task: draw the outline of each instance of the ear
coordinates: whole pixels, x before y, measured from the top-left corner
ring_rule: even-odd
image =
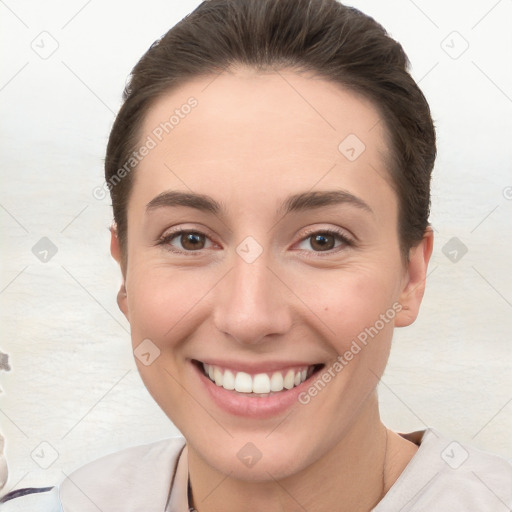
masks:
[[[418,316],[420,306],[424,293],[428,265],[433,249],[433,229],[429,226],[425,231],[423,238],[418,244],[410,249],[409,254],[409,258],[399,301],[403,309],[397,314],[395,322],[395,327],[403,327],[412,324]]]
[[[110,229],[111,236],[110,251],[112,256],[117,262],[120,266],[122,274],[123,281],[117,295],[117,303],[120,309],[123,313],[129,322],[129,316],[127,302],[127,295],[125,283],[126,273],[124,267],[123,258],[116,226],[114,222]]]

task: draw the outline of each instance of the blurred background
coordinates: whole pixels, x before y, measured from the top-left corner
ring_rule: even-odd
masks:
[[[112,451],[180,434],[146,392],[134,364],[127,323],[114,302],[122,277],[109,252],[109,228],[112,216],[109,198],[94,193],[103,183],[103,159],[109,130],[120,104],[122,90],[131,68],[154,41],[201,2],[188,0],[148,0],[141,2],[78,0],[37,2],[0,0],[0,143],[1,147],[0,184],[1,265],[0,272],[0,425],[10,475],[0,495],[14,488],[56,484],[79,465]],[[388,426],[402,433],[432,426],[459,441],[512,457],[512,355],[512,135],[511,0],[481,0],[472,2],[433,0],[356,0],[348,3],[377,19],[403,46],[410,59],[412,72],[429,101],[438,132],[439,155],[434,173],[431,220],[436,237],[422,313],[413,326],[396,331],[391,359],[379,387],[382,417]],[[0,484],[4,461],[0,454]]]

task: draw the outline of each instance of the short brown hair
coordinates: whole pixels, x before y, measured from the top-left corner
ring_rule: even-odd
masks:
[[[139,144],[140,129],[147,111],[162,95],[194,78],[216,74],[238,64],[247,65],[257,70],[292,68],[308,71],[368,98],[379,111],[388,130],[391,143],[391,163],[389,171],[399,202],[399,232],[401,249],[406,257],[410,248],[421,240],[427,227],[430,207],[430,180],[436,154],[435,130],[427,101],[408,71],[409,61],[401,45],[391,38],[380,24],[355,8],[345,6],[335,0],[210,0],[202,3],[150,47],[133,69],[123,95],[124,102],[114,123],[108,143],[105,164],[105,177],[111,193],[115,221],[124,259],[126,263],[127,207],[133,180],[133,173],[123,173],[123,179],[113,180]]]

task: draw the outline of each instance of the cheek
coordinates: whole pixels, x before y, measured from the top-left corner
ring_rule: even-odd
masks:
[[[145,264],[135,265],[126,284],[127,288],[132,344],[138,370],[146,388],[163,410],[167,412],[172,411],[172,420],[178,428],[182,427],[180,419],[187,417],[187,409],[190,405],[183,391],[182,383],[186,381],[186,367],[180,362],[186,348],[186,340],[190,339],[201,322],[205,301],[205,296],[211,287],[207,278],[196,271],[173,270],[160,264],[150,264],[149,259]],[[144,358],[145,352],[155,359],[147,362]]]
[[[145,266],[137,268],[137,273],[132,274],[133,278],[127,283],[128,301],[132,333],[140,337],[147,337],[155,340],[156,344],[171,343],[173,339],[180,338],[176,335],[179,330],[181,335],[186,334],[183,330],[190,324],[188,320],[196,308],[207,296],[214,284],[214,280],[203,272],[183,270],[174,272],[170,268]],[[132,335],[135,344],[137,337]]]
[[[312,282],[307,275],[302,275],[301,284],[297,291],[300,296],[305,297],[308,305],[322,323],[325,331],[333,346],[339,354],[348,349],[352,341],[359,336],[363,339],[365,330],[377,324],[377,329],[382,336],[390,335],[396,313],[398,289],[398,275],[395,271],[385,272],[375,269],[353,267],[346,271],[333,272],[323,280],[317,278]],[[386,316],[383,326],[382,315]]]

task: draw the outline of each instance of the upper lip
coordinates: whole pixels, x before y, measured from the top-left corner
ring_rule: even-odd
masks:
[[[277,360],[258,362],[249,362],[208,358],[204,359],[195,359],[195,361],[232,370],[245,372],[251,374],[255,374],[276,371],[285,370],[290,368],[307,367],[314,366],[323,363],[313,363],[309,361],[275,361]]]

